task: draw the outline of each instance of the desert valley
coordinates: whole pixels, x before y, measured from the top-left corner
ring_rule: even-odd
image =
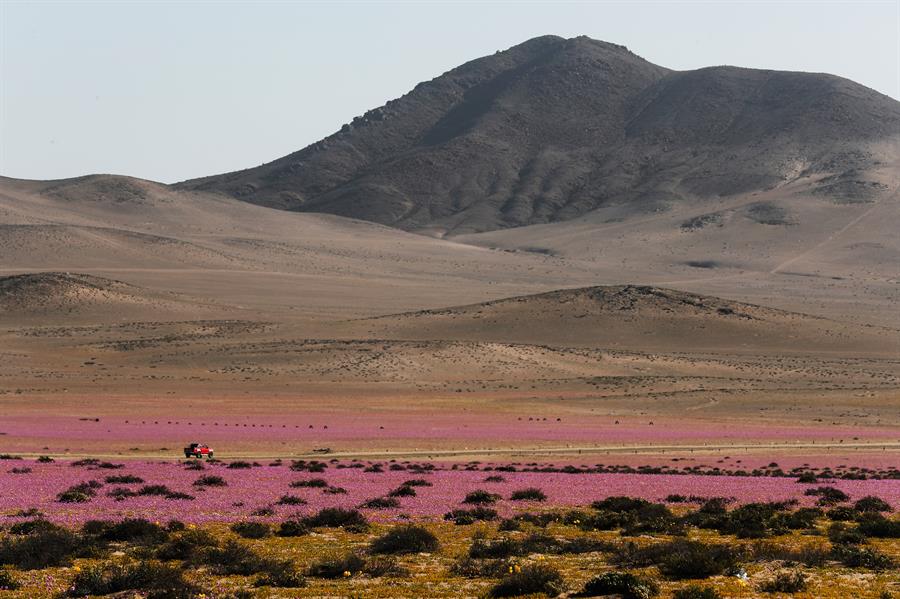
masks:
[[[832,75],[717,67],[679,72],[649,63],[624,47],[586,38],[545,36],[462,65],[337,128],[336,134],[267,165],[170,185],[113,174],[49,181],[0,178],[0,452],[0,529],[0,562],[16,566],[14,597],[53,596],[87,586],[79,570],[110,581],[103,555],[109,547],[137,558],[189,559],[172,546],[207,529],[206,550],[237,534],[256,551],[304,564],[250,567],[210,557],[184,581],[139,596],[248,596],[407,597],[508,596],[501,586],[545,595],[650,597],[607,575],[628,570],[663,597],[756,597],[777,576],[805,578],[797,597],[890,597],[899,592],[900,458],[900,102]],[[94,553],[72,550],[38,567],[20,556],[34,522],[92,539]],[[697,575],[646,548],[658,545],[713,564]],[[207,443],[217,458],[199,468],[181,452],[188,442]],[[140,534],[86,522],[144,518]],[[703,548],[678,544],[725,543],[735,554],[699,557]],[[743,523],[700,517],[735,512],[760,505]],[[410,551],[383,547],[398,530],[413,538]],[[720,595],[677,595],[698,580]],[[330,508],[346,509],[347,521],[315,520]],[[874,496],[889,506],[875,511],[853,503]],[[168,485],[166,491],[140,493],[143,482]],[[853,544],[839,540],[850,532],[870,538]],[[291,521],[304,533],[280,534]],[[329,564],[308,565],[332,551]]]

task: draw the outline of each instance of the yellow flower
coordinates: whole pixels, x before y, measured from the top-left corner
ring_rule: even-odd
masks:
[[[509,573],[513,573],[513,568],[511,565],[509,568]]]
[[[80,572],[81,570],[80,566],[76,566],[78,565],[74,566],[73,566],[72,570],[76,572]]]
[[[521,567],[518,565],[515,566],[515,571],[517,572],[521,572]]]
[[[350,577],[352,572],[344,570],[343,575],[345,577]]]

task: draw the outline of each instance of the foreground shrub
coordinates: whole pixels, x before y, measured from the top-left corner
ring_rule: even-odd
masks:
[[[469,557],[463,557],[454,562],[450,568],[450,573],[454,575],[469,578],[499,578],[510,572],[512,565],[508,560],[502,559],[477,559]]]
[[[268,524],[261,522],[248,521],[234,523],[231,527],[231,531],[243,538],[252,539],[260,539],[270,535],[270,527]]]
[[[713,587],[704,587],[697,585],[691,585],[684,588],[674,591],[672,599],[722,599],[722,597]]]
[[[559,571],[550,566],[537,564],[514,568],[512,572],[503,577],[488,593],[488,597],[514,597],[518,596],[543,593],[552,597],[561,594],[565,589],[564,581]]]
[[[79,597],[94,595],[105,595],[127,591],[145,591],[147,599],[190,599],[199,596],[199,589],[184,579],[182,570],[177,567],[147,562],[140,562],[135,564],[103,564],[87,567],[76,575],[68,591],[68,596]]]
[[[608,572],[594,578],[586,583],[579,596],[587,597],[609,595],[618,595],[625,599],[650,599],[659,595],[659,587],[652,579],[636,576],[627,572]]]
[[[141,518],[127,519],[114,523],[105,523],[99,520],[94,534],[105,541],[126,542],[138,542],[144,544],[156,544],[164,542],[168,537],[167,531],[160,525]]]
[[[860,520],[858,529],[861,534],[869,537],[882,538],[900,538],[900,520],[891,520],[872,511],[864,518]]]
[[[880,498],[873,496],[866,496],[855,502],[854,505],[855,510],[862,512],[888,512],[892,511],[892,506]]]
[[[300,588],[306,586],[306,579],[296,568],[290,560],[279,560],[265,564],[265,572],[255,583],[256,586],[266,586],[282,588]]]
[[[682,579],[705,578],[711,576],[722,574],[737,563],[737,555],[729,546],[708,544],[696,541],[678,540],[665,545],[666,553],[659,565],[661,572],[671,578]]]
[[[339,508],[322,508],[317,514],[305,517],[300,521],[304,525],[311,528],[321,527],[344,528],[353,531],[362,531],[367,529],[368,523],[366,519],[358,510]]]
[[[18,583],[7,570],[0,569],[0,590],[9,591],[14,591],[18,589],[19,585]]]
[[[310,565],[307,571],[308,576],[319,578],[334,579],[345,576],[345,572],[352,575],[360,572],[365,569],[366,563],[364,559],[355,553],[349,553],[341,557],[325,558]]]
[[[893,560],[888,556],[874,549],[857,547],[852,545],[834,545],[832,552],[832,556],[846,566],[853,568],[859,567],[866,568],[878,571],[888,570],[895,567]]]
[[[19,537],[8,537],[0,540],[0,564],[12,565],[24,570],[33,570],[66,565],[79,547],[80,541],[77,535],[66,529],[54,526],[37,530],[27,536]]]
[[[189,529],[181,532],[159,547],[155,555],[160,559],[165,560],[186,560],[205,549],[217,547],[218,544],[215,538],[209,533],[200,529]]]
[[[496,503],[500,499],[500,495],[483,490],[477,490],[468,493],[462,502],[468,504],[483,505]]]
[[[280,505],[306,505],[307,501],[303,498],[288,494],[281,496],[277,504]]]
[[[397,488],[388,493],[388,497],[416,497],[416,491],[411,487],[405,485],[401,485],[401,486]]]
[[[413,525],[399,525],[392,528],[388,532],[372,541],[370,545],[370,552],[377,554],[399,554],[429,552],[434,552],[438,550],[439,544],[437,537],[428,530],[422,527]]]
[[[771,580],[765,582],[760,586],[760,590],[764,592],[771,593],[781,592],[782,593],[795,593],[805,590],[807,585],[805,576],[799,571],[794,571],[790,572],[783,572],[779,573]]]
[[[467,510],[459,509],[453,510],[444,515],[444,519],[451,521],[458,525],[467,525],[472,524],[477,521],[492,521],[497,519],[498,515],[497,511],[491,508],[477,507]]]
[[[539,488],[525,488],[527,489],[516,490],[511,494],[510,499],[514,501],[535,501],[542,502],[546,500],[547,498],[546,494]]]
[[[248,576],[268,571],[273,562],[264,558],[258,554],[247,544],[233,540],[229,540],[221,547],[211,547],[206,549],[190,559],[192,563],[206,564],[219,574]]]
[[[276,536],[283,537],[295,537],[309,534],[309,527],[299,521],[293,520],[286,520],[280,524],[278,529],[275,531]]]
[[[816,502],[820,505],[832,505],[845,502],[849,500],[851,497],[839,489],[829,486],[822,486],[814,488],[808,489],[803,494],[807,496],[816,496],[820,499]]]

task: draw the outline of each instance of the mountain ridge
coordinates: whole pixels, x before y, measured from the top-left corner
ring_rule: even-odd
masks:
[[[718,66],[678,72],[650,63],[624,47],[583,37],[567,39],[546,35],[466,63],[416,87],[404,96],[364,113],[327,138],[262,166],[178,183],[175,188],[218,192],[257,204],[290,210],[325,212],[438,235],[476,232],[568,220],[604,206],[629,203],[637,213],[664,210],[671,204],[767,189],[816,174],[859,179],[894,155],[896,148],[882,143],[900,138],[900,103],[853,82],[831,75]]]

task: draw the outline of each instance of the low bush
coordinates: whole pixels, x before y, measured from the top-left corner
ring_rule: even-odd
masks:
[[[324,488],[329,486],[328,482],[324,479],[320,478],[312,478],[314,479],[302,480],[294,481],[290,483],[290,487],[295,488]]]
[[[483,490],[477,490],[468,493],[463,500],[463,503],[479,505],[494,504],[500,499],[500,495]]]
[[[867,568],[878,571],[888,570],[895,567],[894,561],[889,556],[871,548],[863,548],[847,544],[842,545],[835,545],[832,550],[832,557],[848,567],[858,567]]]
[[[183,531],[169,539],[166,543],[162,544],[156,551],[156,558],[163,560],[186,560],[203,550],[217,547],[218,543],[215,538],[209,533],[200,529],[191,529]]]
[[[168,532],[160,525],[141,518],[135,518],[107,524],[100,520],[95,530],[94,535],[105,541],[122,542],[129,542],[145,544],[158,544],[168,540]]]
[[[458,525],[467,525],[475,523],[477,521],[492,521],[497,519],[498,515],[497,511],[491,508],[479,507],[469,509],[457,509],[445,514],[443,519],[451,521]]]
[[[697,541],[683,540],[677,540],[664,545],[666,552],[659,564],[660,571],[668,577],[678,579],[686,579],[703,578],[721,574],[736,565],[738,556],[734,550],[725,545],[708,544]]]
[[[835,522],[828,528],[828,537],[831,542],[835,544],[849,544],[854,545],[867,543],[866,536],[860,532],[857,528],[851,528],[840,522]]]
[[[429,487],[433,486],[432,483],[427,480],[423,479],[410,479],[403,482],[401,486],[412,487]]]
[[[370,551],[375,554],[399,554],[427,552],[431,553],[437,551],[439,547],[439,542],[436,536],[428,530],[422,527],[413,525],[399,525],[392,528],[386,533],[372,541],[370,545]]]
[[[394,497],[375,497],[377,498],[370,499],[361,504],[359,507],[369,509],[392,509],[400,506],[399,500]]]
[[[856,511],[863,512],[892,512],[892,506],[880,498],[873,496],[867,496],[860,499],[853,504]]]
[[[412,487],[401,485],[401,486],[393,490],[388,493],[388,497],[416,497],[416,491]]]
[[[883,538],[900,538],[900,520],[890,519],[886,518],[875,512],[869,512],[865,517],[860,519],[858,529],[861,534],[868,537]]]
[[[127,591],[145,591],[147,599],[192,599],[200,594],[198,588],[184,579],[181,568],[150,562],[139,562],[135,564],[121,564],[115,563],[90,566],[77,573],[67,593],[68,596],[81,597],[92,595],[105,595]]]
[[[484,479],[484,482],[491,483],[498,483],[505,482],[506,479],[503,476],[499,475],[490,475]]]
[[[651,579],[626,572],[608,572],[594,578],[587,582],[581,592],[575,596],[589,597],[607,595],[617,595],[625,599],[650,599],[659,595],[659,586]]]
[[[547,497],[545,493],[540,488],[525,488],[513,492],[509,498],[513,501],[534,501],[541,502],[546,501]]]
[[[277,560],[265,564],[263,575],[259,577],[255,583],[256,586],[265,586],[281,588],[301,588],[306,586],[306,580],[302,573],[298,571],[293,563],[289,560]]]
[[[697,585],[691,585],[674,591],[672,599],[722,599],[722,597],[713,587],[704,587]]]
[[[79,548],[80,540],[77,535],[64,528],[54,526],[50,528],[42,528],[22,537],[7,537],[0,540],[0,565],[12,565],[24,570],[33,570],[66,565]]]
[[[227,486],[227,482],[220,476],[214,475],[206,475],[197,479],[193,484],[194,486],[203,487],[222,487]]]
[[[246,576],[266,572],[273,563],[259,555],[247,544],[233,540],[229,540],[221,547],[210,547],[190,557],[189,562],[210,566],[216,573],[228,575],[237,575]]]
[[[304,499],[300,497],[288,494],[281,496],[277,504],[280,505],[306,505],[308,502]]]
[[[252,468],[252,464],[248,462],[244,461],[235,461],[228,463],[226,469],[248,469]]]
[[[814,488],[808,489],[803,494],[807,496],[818,496],[817,504],[821,505],[832,505],[845,502],[849,500],[851,497],[839,489],[831,486],[822,486]]]
[[[354,553],[349,553],[340,557],[332,557],[324,558],[311,564],[307,571],[307,576],[318,578],[334,579],[344,577],[346,572],[351,575],[361,572],[366,568],[366,561],[360,556]]]
[[[314,515],[308,516],[302,519],[301,523],[310,528],[322,527],[337,528],[343,528],[354,531],[357,530],[362,531],[367,529],[368,523],[366,519],[359,511],[350,509],[338,508],[324,508]]]
[[[263,522],[249,521],[235,523],[230,527],[231,531],[243,538],[250,539],[260,539],[270,535],[271,529],[269,525]]]
[[[17,535],[28,535],[38,531],[62,529],[61,527],[41,518],[33,520],[20,522],[12,525],[9,530],[10,534]]]
[[[7,591],[14,591],[19,589],[19,585],[15,578],[6,570],[0,568],[0,590]]]
[[[309,534],[309,527],[298,521],[294,520],[286,520],[280,524],[278,528],[275,532],[276,536],[283,537],[295,537]]]
[[[858,512],[853,508],[846,506],[838,506],[828,510],[825,514],[827,518],[833,521],[849,521],[853,520],[858,516]]]
[[[107,492],[106,495],[113,498],[117,501],[124,501],[124,500],[132,497],[136,497],[138,493],[130,489],[123,487],[115,487]]]
[[[534,594],[545,594],[551,596],[557,596],[565,590],[565,585],[562,577],[558,570],[548,565],[537,564],[518,567],[513,567],[513,571],[506,575],[493,587],[488,592],[488,597],[513,597]]]
[[[138,490],[136,494],[143,496],[166,496],[172,493],[172,492],[167,486],[163,485],[145,485]]]
[[[802,591],[806,589],[807,585],[806,579],[803,573],[799,571],[791,571],[789,572],[780,572],[772,579],[761,584],[760,590],[767,593],[794,593]]]
[[[450,568],[450,573],[454,575],[469,578],[498,578],[507,574],[512,566],[511,562],[505,559],[477,559],[469,557],[463,557],[454,562]]]

